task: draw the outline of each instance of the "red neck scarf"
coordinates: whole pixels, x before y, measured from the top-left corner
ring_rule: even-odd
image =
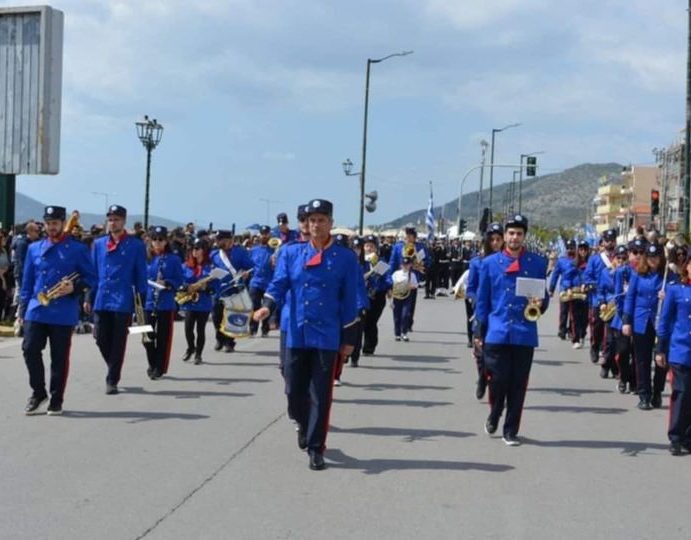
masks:
[[[521,249],[517,257],[515,257],[506,249],[504,250],[504,254],[511,259],[513,259],[510,265],[506,268],[506,273],[516,273],[520,271],[520,266],[519,261],[524,252],[524,248]]]
[[[321,264],[323,251],[331,245],[331,237],[330,234],[323,248],[319,249],[314,245],[314,241],[309,243],[316,249],[318,249],[317,253],[316,253],[307,261],[306,266],[307,267],[319,266]]]
[[[66,236],[67,236],[65,232],[63,232],[59,237],[54,240],[50,238],[50,242],[54,245],[59,243],[65,240]]]
[[[109,235],[107,243],[107,251],[110,252],[114,251],[118,247],[119,243],[127,237],[127,233],[125,230],[118,240],[114,239],[111,233],[110,235]]]

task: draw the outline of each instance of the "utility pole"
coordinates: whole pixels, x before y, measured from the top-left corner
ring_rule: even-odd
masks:
[[[691,186],[691,101],[691,0],[689,0],[687,11],[688,24],[687,39],[687,65],[686,98],[685,137],[684,158],[684,188],[682,232],[688,239],[689,229]]]

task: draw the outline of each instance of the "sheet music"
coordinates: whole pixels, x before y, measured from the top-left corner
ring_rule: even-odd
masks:
[[[389,270],[390,266],[390,265],[383,261],[379,261],[372,269],[372,272],[379,275],[383,275]]]
[[[518,277],[516,280],[516,284],[515,295],[517,296],[531,298],[538,298],[542,299],[544,297],[546,289],[546,279],[526,278]]]

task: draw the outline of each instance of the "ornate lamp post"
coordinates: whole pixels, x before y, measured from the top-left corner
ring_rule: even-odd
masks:
[[[149,200],[150,182],[151,155],[152,151],[160,142],[163,130],[163,126],[158,123],[156,119],[150,119],[145,115],[143,120],[135,123],[137,131],[137,135],[145,148],[147,152],[146,182],[145,187],[144,222],[144,229],[148,231]]]

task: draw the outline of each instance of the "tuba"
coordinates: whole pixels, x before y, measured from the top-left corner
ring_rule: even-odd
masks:
[[[535,322],[542,316],[541,309],[542,300],[538,298],[530,298],[527,305],[524,311],[524,318],[530,322]]]
[[[405,281],[394,282],[391,293],[393,298],[397,300],[404,300],[409,297],[411,292],[410,285],[410,273],[408,273],[408,279]]]

